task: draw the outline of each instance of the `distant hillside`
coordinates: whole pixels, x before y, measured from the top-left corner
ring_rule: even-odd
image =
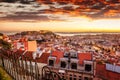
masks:
[[[42,30],[38,31],[25,31],[20,33],[16,33],[15,35],[19,35],[23,36],[28,35],[35,35],[33,36],[38,35],[56,35],[52,32],[47,30]]]

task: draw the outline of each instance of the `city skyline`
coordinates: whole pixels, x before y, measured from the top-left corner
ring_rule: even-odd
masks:
[[[0,23],[1,27],[0,31],[3,32],[11,32],[26,31],[30,31],[49,30],[55,32],[120,32],[120,14],[119,16],[120,8],[119,10],[120,5],[119,2],[115,3],[109,3],[102,5],[104,4],[100,2],[93,3],[94,5],[92,6],[91,4],[85,5],[80,4],[80,5],[71,4],[71,3],[63,5],[57,3],[51,4],[40,4],[36,3],[28,4],[14,3],[16,4],[11,3],[7,3],[1,2],[0,5]],[[81,5],[82,7],[82,8],[80,7]],[[96,8],[97,6],[97,10]],[[104,7],[101,7],[102,6]]]
[[[1,75],[7,75],[11,76],[11,80],[69,80],[120,80],[120,0],[0,0],[0,58],[0,68],[4,70],[7,74],[0,71],[0,80],[5,78]]]

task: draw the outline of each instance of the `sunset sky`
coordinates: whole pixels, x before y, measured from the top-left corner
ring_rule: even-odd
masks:
[[[89,7],[85,7],[86,5],[64,4],[66,5],[55,3],[51,5],[49,4],[41,4],[41,5],[37,3],[28,4],[14,3],[16,4],[10,3],[5,3],[1,2],[0,5],[3,5],[1,6],[0,7],[0,32],[10,32],[25,31],[29,31],[38,30],[36,31],[43,30],[50,30],[56,32],[120,32],[120,4],[118,3],[112,3],[104,5],[104,6],[97,9],[92,8],[90,8],[95,6],[89,5],[86,6],[91,6]],[[99,3],[99,5],[97,7],[101,5]],[[79,6],[83,6],[82,8]],[[98,3],[97,1],[96,6]]]
[[[36,22],[16,22],[8,21],[2,22],[0,23],[1,27],[0,31],[1,30],[2,31],[8,32],[6,31],[27,31],[38,30],[36,31],[43,30],[50,30],[56,32],[104,32],[109,31],[107,32],[112,31],[119,32],[120,30],[120,20],[118,19],[105,19],[101,20],[103,19],[97,20],[91,20],[84,18],[77,18],[73,19],[73,17],[71,20],[67,21],[45,21],[41,22],[43,21],[38,22],[40,21]]]

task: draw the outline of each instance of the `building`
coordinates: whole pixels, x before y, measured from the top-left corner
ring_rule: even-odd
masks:
[[[102,79],[103,80],[120,80],[120,66],[119,65],[115,65],[106,63],[107,64],[96,64],[96,77],[98,77]]]
[[[65,80],[93,80],[94,68],[94,64],[92,58],[92,53],[76,53],[78,52],[74,50],[70,50],[66,52],[57,51],[53,51],[48,58],[48,67],[52,69],[51,70],[55,71],[56,72]]]

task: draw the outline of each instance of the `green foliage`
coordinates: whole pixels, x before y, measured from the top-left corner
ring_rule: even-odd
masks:
[[[23,36],[28,35],[54,35],[55,37],[55,34],[53,32],[45,30],[41,30],[39,31],[26,31],[19,33],[18,33],[14,35],[19,35]]]
[[[12,80],[12,79],[0,66],[0,80]]]
[[[2,32],[1,34],[0,32],[0,36],[3,36]]]
[[[103,64],[103,61],[97,61],[97,64]]]
[[[55,33],[52,33],[54,32],[48,31],[43,34],[45,35],[51,35]]]
[[[11,49],[11,44],[1,39],[0,40],[0,46],[1,44],[2,48],[7,49]]]

